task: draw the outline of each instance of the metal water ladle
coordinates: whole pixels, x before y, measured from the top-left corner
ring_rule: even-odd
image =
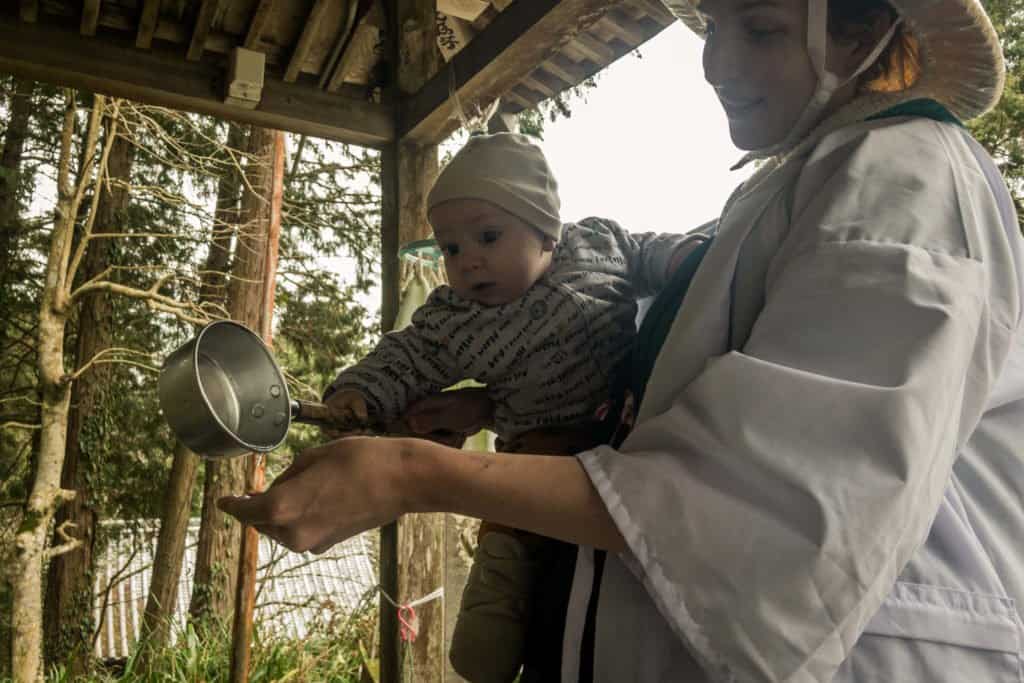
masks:
[[[158,381],[159,399],[164,416],[177,437],[194,452],[210,458],[225,458],[252,452],[263,453],[271,451],[283,442],[292,422],[317,425],[342,431],[367,430],[367,425],[339,424],[331,418],[328,407],[321,403],[301,401],[290,398],[285,378],[269,349],[257,335],[242,324],[226,319],[208,324],[191,340],[171,353],[164,362]]]

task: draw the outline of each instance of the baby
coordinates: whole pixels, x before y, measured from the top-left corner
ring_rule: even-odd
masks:
[[[654,294],[666,284],[680,261],[705,238],[701,235],[630,235],[612,221],[593,218],[563,225],[556,182],[540,149],[522,134],[500,133],[472,137],[441,172],[427,199],[429,219],[442,252],[449,285],[436,288],[405,329],[387,334],[365,359],[342,372],[328,389],[326,401],[336,419],[390,424],[399,419],[411,403],[468,378],[484,383],[494,404],[494,425],[502,450],[516,450],[524,435],[545,435],[532,443],[560,443],[557,453],[574,453],[607,441],[619,423],[619,411],[610,410],[617,368],[626,365],[636,331],[637,299]],[[470,681],[512,681],[522,663],[529,610],[546,538],[484,523],[449,654],[455,670]]]

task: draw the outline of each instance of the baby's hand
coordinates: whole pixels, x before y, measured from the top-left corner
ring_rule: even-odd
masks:
[[[356,425],[365,425],[368,421],[368,412],[365,398],[356,390],[341,390],[332,394],[326,399],[325,403],[329,410],[331,419],[338,427],[346,427],[350,428]]]

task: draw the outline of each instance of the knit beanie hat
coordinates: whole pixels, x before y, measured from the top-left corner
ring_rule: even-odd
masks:
[[[541,150],[525,135],[503,132],[489,135],[474,135],[441,171],[427,198],[427,211],[446,201],[457,199],[475,199],[488,201],[511,213],[557,241],[561,233],[560,204],[556,182]]]

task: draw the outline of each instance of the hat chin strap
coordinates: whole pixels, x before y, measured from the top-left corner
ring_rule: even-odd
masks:
[[[828,0],[808,0],[807,51],[817,79],[816,87],[797,120],[782,141],[768,147],[751,151],[732,168],[739,168],[754,159],[770,157],[791,148],[810,132],[835,93],[841,88],[855,79],[871,66],[890,43],[903,17],[898,17],[892,23],[887,32],[853,72],[844,79],[827,69],[827,14]]]

